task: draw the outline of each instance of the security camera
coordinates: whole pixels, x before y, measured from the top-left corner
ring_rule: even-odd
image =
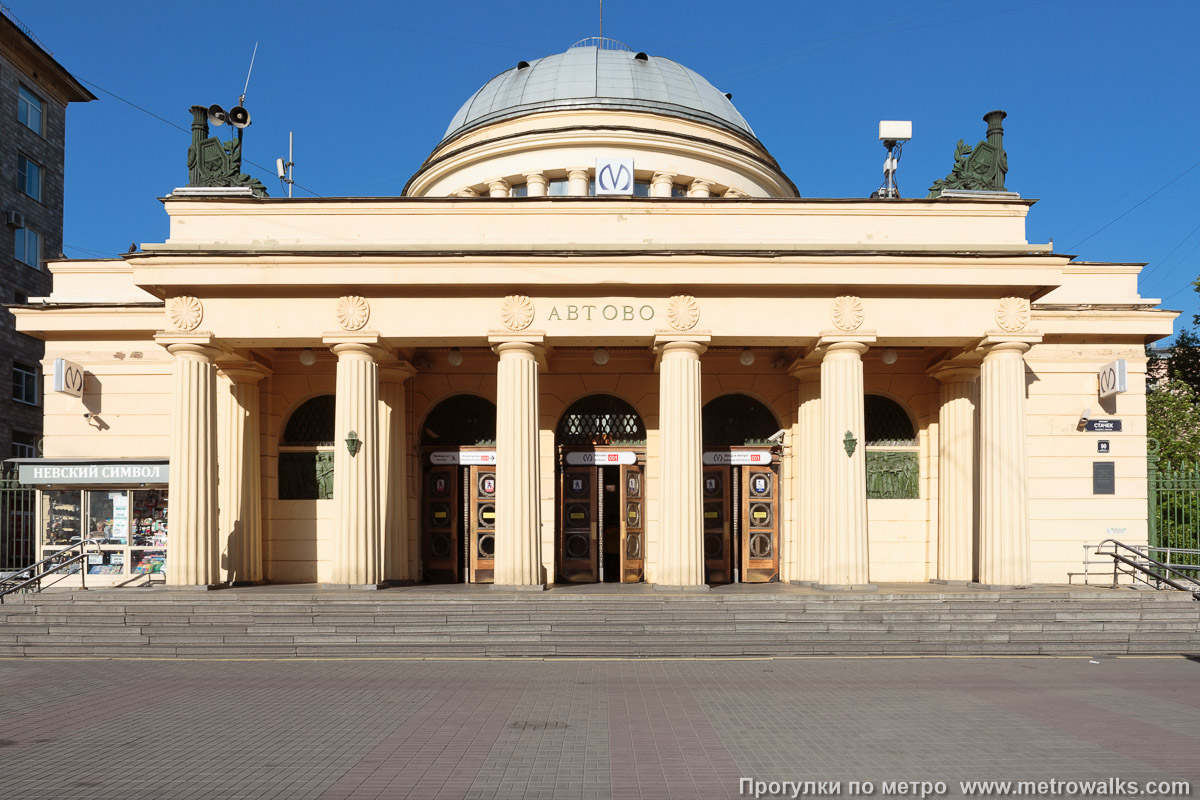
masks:
[[[785,429],[780,429],[769,437],[767,440],[775,444],[782,444],[786,431]]]
[[[1085,408],[1082,413],[1078,424],[1078,428],[1081,429],[1085,428],[1091,417],[1091,408]]]
[[[86,420],[90,420],[92,418],[93,414],[89,412],[84,412],[82,417]]]

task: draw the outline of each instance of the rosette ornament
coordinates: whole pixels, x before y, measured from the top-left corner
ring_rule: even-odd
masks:
[[[201,302],[195,296],[181,296],[168,299],[166,304],[167,316],[172,329],[178,331],[195,331],[199,326],[203,318],[203,308]]]
[[[336,314],[337,320],[342,329],[348,331],[357,331],[362,329],[368,321],[370,313],[370,308],[366,298],[359,296],[343,296],[337,301]]]
[[[697,301],[692,295],[675,295],[669,299],[667,311],[668,324],[674,329],[680,331],[686,331],[695,327],[698,322],[700,313]]]
[[[528,296],[521,295],[512,295],[506,297],[501,309],[501,321],[504,328],[510,331],[519,331],[527,329],[532,323],[535,313],[535,306]]]

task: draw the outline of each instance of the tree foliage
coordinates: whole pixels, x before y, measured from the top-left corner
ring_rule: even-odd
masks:
[[[1159,458],[1175,462],[1200,460],[1200,395],[1194,387],[1185,381],[1172,377],[1163,381],[1147,395],[1147,421],[1148,435],[1159,442]]]

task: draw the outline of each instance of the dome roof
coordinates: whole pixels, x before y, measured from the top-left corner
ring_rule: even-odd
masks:
[[[562,53],[527,62],[494,77],[466,101],[452,119],[443,140],[484,124],[550,109],[595,108],[599,107],[652,112],[705,122],[753,137],[753,132],[729,99],[699,74],[669,59],[634,52],[624,45],[612,40],[591,38],[583,40]]]

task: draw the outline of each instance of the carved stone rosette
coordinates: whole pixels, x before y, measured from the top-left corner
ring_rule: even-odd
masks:
[[[510,331],[521,331],[527,329],[531,324],[535,315],[535,306],[528,296],[521,295],[506,296],[501,309],[501,321],[504,328]]]
[[[847,332],[857,330],[863,323],[865,316],[862,300],[854,296],[840,296],[834,299],[831,314],[833,325],[839,330]]]
[[[166,303],[167,317],[172,330],[189,332],[196,330],[201,324],[203,317],[203,307],[198,298],[191,296],[181,296],[168,299]]]
[[[1030,321],[1030,303],[1027,298],[1013,297],[1005,297],[998,301],[995,312],[995,319],[1000,328],[1007,332],[1016,332],[1024,330]]]
[[[698,322],[700,313],[697,301],[692,295],[676,295],[669,299],[667,314],[668,323],[673,330],[686,331],[695,327]]]
[[[362,329],[367,323],[370,313],[370,308],[366,298],[359,296],[343,296],[337,301],[336,314],[337,320],[342,329],[348,331],[357,331]]]

